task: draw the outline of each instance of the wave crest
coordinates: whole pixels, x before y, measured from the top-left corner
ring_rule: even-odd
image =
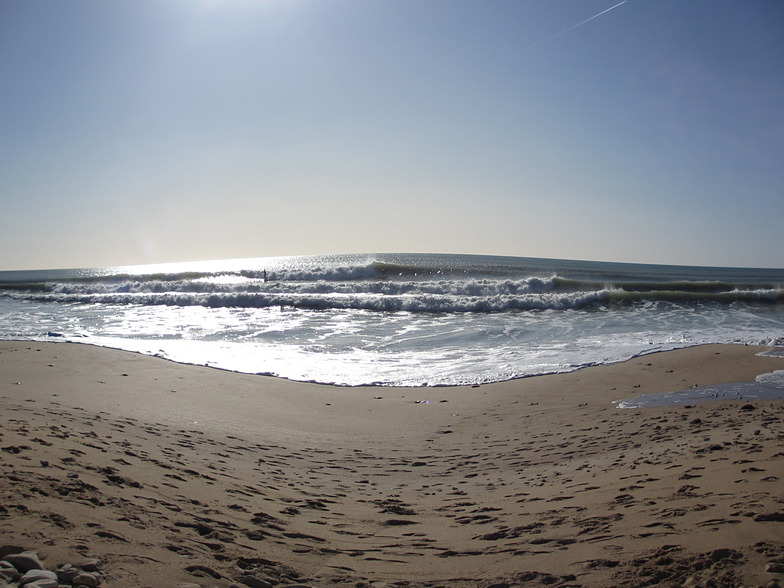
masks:
[[[488,313],[521,310],[562,310],[609,306],[659,303],[682,304],[784,304],[784,287],[773,284],[750,285],[723,280],[644,280],[613,276],[602,282],[599,278],[531,275],[524,277],[512,276],[484,268],[472,271],[460,266],[439,267],[420,263],[397,263],[368,259],[359,263],[333,266],[318,264],[265,269],[239,269],[210,272],[164,272],[141,274],[118,272],[99,275],[65,277],[58,280],[0,283],[0,295],[19,300],[97,304],[120,304],[254,308],[285,307],[308,309],[343,309],[445,313],[454,312]]]

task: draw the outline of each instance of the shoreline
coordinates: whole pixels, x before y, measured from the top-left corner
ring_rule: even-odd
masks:
[[[208,363],[190,363],[159,354],[74,340],[52,338],[43,339],[0,339],[0,346],[5,343],[38,345],[73,345],[138,355],[183,366],[188,366],[253,377],[268,378],[309,386],[350,389],[391,389],[414,390],[472,388],[506,384],[532,378],[560,376],[591,369],[620,365],[640,359],[664,353],[672,353],[696,348],[716,346],[721,347],[745,347],[759,350],[784,349],[783,345],[745,342],[721,343],[697,343],[675,348],[640,352],[625,359],[617,359],[603,363],[589,363],[571,368],[565,371],[554,371],[514,376],[503,380],[452,384],[436,384],[404,385],[380,383],[346,384],[331,382],[320,382],[316,380],[298,380],[270,372],[259,372],[241,371]],[[736,381],[728,382],[722,381],[716,383],[724,384],[741,383]],[[773,355],[769,357],[784,357],[784,353],[780,356]],[[53,337],[60,337],[58,333]]]
[[[783,358],[755,356],[764,347],[707,345],[641,355],[626,362],[482,385],[408,388],[322,385],[185,364],[137,353],[66,342],[2,341],[0,345],[0,387],[2,467],[0,526],[5,542],[36,550],[45,561],[69,561],[75,553],[104,560],[106,586],[173,586],[184,581],[223,588],[249,575],[273,585],[381,585],[405,580],[411,585],[477,586],[481,581],[582,586],[638,585],[650,570],[639,560],[659,551],[661,582],[723,578],[757,586],[784,575],[765,572],[767,561],[784,556],[783,509],[779,483],[784,476],[782,400],[754,401],[751,410],[731,399],[687,406],[616,409],[612,400],[706,385],[754,380],[756,375],[784,368]]]

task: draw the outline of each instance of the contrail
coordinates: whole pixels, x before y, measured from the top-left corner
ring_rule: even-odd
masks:
[[[518,50],[511,54],[510,57],[522,52],[530,50],[554,39],[581,26],[618,7],[626,3],[629,0],[622,0],[622,1],[588,18],[559,32],[536,43],[524,49]]]

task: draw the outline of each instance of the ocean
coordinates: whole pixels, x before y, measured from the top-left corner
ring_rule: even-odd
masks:
[[[437,386],[479,384],[623,361],[639,355],[707,343],[745,343],[784,347],[784,270],[671,266],[489,256],[425,254],[360,254],[262,258],[138,266],[61,270],[0,272],[0,339],[80,342],[144,353],[187,363],[298,380],[350,386],[365,385]]]

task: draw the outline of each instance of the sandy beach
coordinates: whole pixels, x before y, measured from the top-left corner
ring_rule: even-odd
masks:
[[[35,551],[48,569],[87,558],[99,559],[106,587],[245,586],[776,586],[784,577],[771,562],[784,558],[784,430],[781,401],[719,401],[687,406],[620,410],[611,402],[643,394],[677,391],[696,385],[751,381],[759,374],[784,368],[784,359],[757,356],[763,347],[713,345],[648,355],[624,363],[476,387],[354,388],[315,385],[186,365],[137,354],[70,343],[0,342],[0,544]]]

